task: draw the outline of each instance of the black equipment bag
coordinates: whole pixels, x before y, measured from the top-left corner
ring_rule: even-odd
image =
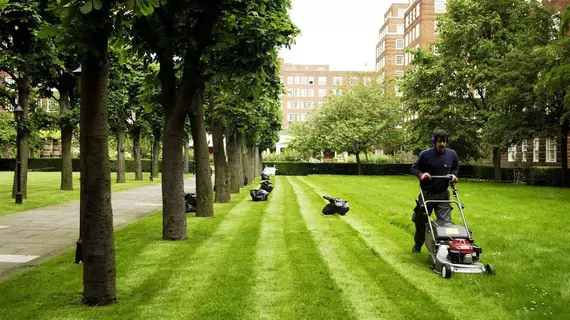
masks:
[[[261,186],[260,188],[270,193],[274,188],[274,186],[271,182],[266,180],[261,182]]]
[[[197,200],[196,194],[193,193],[189,193],[185,195],[185,212],[187,213],[192,212],[196,212],[196,208]]]
[[[323,208],[322,213],[326,215],[331,215],[337,213],[341,215],[345,215],[349,210],[349,202],[341,198],[333,198],[326,196],[322,197],[330,202]]]
[[[254,189],[250,190],[250,196],[252,197],[252,201],[266,201],[268,196],[269,192],[266,191],[262,189]]]

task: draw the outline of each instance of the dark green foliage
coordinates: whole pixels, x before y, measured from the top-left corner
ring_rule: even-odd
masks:
[[[29,158],[29,171],[53,172],[57,171],[61,171],[61,159],[57,158]],[[0,159],[0,171],[13,171],[16,163],[14,159]],[[134,172],[135,170],[134,160],[125,160],[126,172]],[[143,172],[149,172],[151,164],[150,160],[141,160]],[[80,159],[73,159],[72,162],[74,172],[80,172]],[[192,161],[189,162],[189,173],[195,174],[195,163]],[[110,167],[112,172],[116,172],[116,160],[110,160]],[[162,162],[159,160],[159,171],[162,172]]]

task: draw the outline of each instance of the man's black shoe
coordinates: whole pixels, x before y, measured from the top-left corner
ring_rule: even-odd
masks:
[[[421,246],[419,247],[415,245],[412,248],[412,253],[420,253],[421,251]]]

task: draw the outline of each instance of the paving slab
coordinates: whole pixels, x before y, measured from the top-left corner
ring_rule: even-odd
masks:
[[[55,255],[74,247],[79,235],[79,201],[72,202],[11,214],[0,217],[0,283],[8,279],[18,272],[35,266]],[[113,223],[115,230],[129,223],[161,210],[162,203],[161,184],[157,183],[150,186],[112,193]],[[195,192],[195,178],[185,180],[185,192]]]

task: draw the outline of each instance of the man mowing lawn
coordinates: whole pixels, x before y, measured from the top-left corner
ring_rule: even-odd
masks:
[[[431,175],[443,176],[449,174],[453,174],[452,183],[457,183],[457,177],[459,168],[457,156],[455,151],[446,147],[449,141],[449,136],[447,132],[443,130],[436,130],[432,138],[432,148],[422,151],[415,162],[412,166],[412,173],[420,179],[420,186],[426,200],[449,200],[450,196],[448,188],[448,181],[445,179],[431,179]],[[422,211],[422,200],[420,195],[417,200],[412,219],[415,224],[416,231],[414,237],[415,244],[412,248],[412,252],[419,253],[425,241],[425,233],[428,217]],[[427,203],[429,214],[435,209],[437,218],[436,223],[441,224],[451,222],[451,212],[452,208],[449,203]]]

